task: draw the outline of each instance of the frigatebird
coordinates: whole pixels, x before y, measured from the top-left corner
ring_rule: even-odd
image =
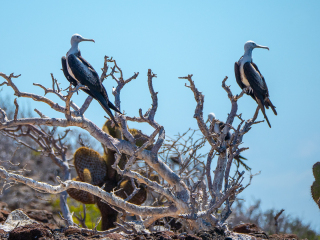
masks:
[[[268,110],[270,106],[276,116],[277,114],[275,107],[271,101],[269,97],[269,92],[265,80],[263,76],[260,72],[256,64],[252,62],[252,52],[254,48],[260,48],[269,49],[268,47],[259,45],[252,41],[245,42],[244,48],[245,52],[238,62],[235,62],[234,68],[236,80],[241,89],[245,88],[250,89],[245,93],[252,97],[256,101],[262,112],[270,128],[272,127],[269,121],[265,112],[265,106]]]
[[[78,44],[83,41],[89,41],[96,42],[92,39],[87,39],[78,34],[74,34],[71,38],[71,49],[67,52],[66,57],[63,56],[61,60],[64,74],[68,81],[74,86],[81,84],[87,87],[89,89],[83,89],[84,93],[85,92],[97,100],[116,125],[118,126],[110,109],[110,108],[117,112],[121,114],[121,112],[110,102],[105,88],[102,84],[97,73],[91,65],[82,57],[79,49]]]
[[[207,122],[211,123],[210,124],[210,130],[213,123],[214,121],[214,126],[212,127],[214,134],[215,132],[218,136],[219,135],[222,133],[224,126],[225,128],[225,124],[223,121],[217,120],[214,113],[209,113]],[[251,168],[242,161],[248,159],[244,157],[238,154],[239,155],[235,155],[234,158],[237,161],[237,165],[238,167],[240,163],[246,170],[251,170]],[[231,134],[230,129],[225,137],[225,141],[227,141],[231,139]],[[217,141],[218,139],[218,137],[214,137],[214,140]]]
[[[207,122],[209,121],[211,126],[211,123],[212,125],[214,119],[215,119],[213,128],[213,132],[217,134],[221,134],[223,132],[221,132],[225,126],[225,123],[216,119],[214,113],[210,113],[208,114],[208,118]],[[231,136],[230,129],[225,137],[225,141],[226,141],[230,140]]]

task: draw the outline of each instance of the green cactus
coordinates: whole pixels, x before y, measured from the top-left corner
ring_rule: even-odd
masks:
[[[320,208],[320,162],[318,162],[313,165],[313,173],[315,180],[312,185],[311,188],[311,193],[314,200]]]
[[[75,180],[89,183],[93,185],[101,186],[105,185],[104,190],[109,192],[116,188],[116,195],[124,199],[133,192],[133,188],[131,180],[129,178],[121,176],[111,167],[115,160],[115,151],[113,151],[104,147],[104,155],[102,156],[97,152],[91,149],[85,147],[81,147],[74,153],[74,163],[78,176]],[[101,201],[101,199],[87,192],[76,189],[68,189],[67,191],[70,196],[76,200],[85,204],[97,204],[102,216],[102,230],[106,230],[114,227],[114,222],[116,221],[118,213],[107,204]],[[147,196],[146,185],[140,184],[138,193],[133,196],[128,202],[140,205],[146,200]],[[104,131],[114,137],[120,139],[126,139],[122,137],[119,127],[111,127],[111,120],[107,120],[102,129]],[[134,129],[128,129],[134,137],[137,146],[142,146],[148,139],[148,137],[138,130]],[[123,154],[119,163],[119,167],[123,170],[128,157]],[[116,187],[120,181],[119,187]],[[148,146],[149,150],[152,146]]]
[[[91,149],[85,147],[81,147],[75,152],[74,157],[74,164],[79,177],[82,181],[95,185],[99,185],[104,182],[105,179],[107,174],[107,170],[108,168],[106,163],[103,157],[97,152]]]
[[[85,204],[94,204],[95,202],[95,196],[88,192],[72,188],[70,189],[67,190],[67,191],[69,195],[70,196],[76,200]],[[73,178],[74,181],[80,181],[82,182],[80,178],[78,176],[77,178]]]

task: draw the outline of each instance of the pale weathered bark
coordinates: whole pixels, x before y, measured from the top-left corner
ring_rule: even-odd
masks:
[[[139,108],[139,117],[131,117],[116,113],[115,118],[120,123],[122,134],[128,141],[114,138],[103,131],[84,115],[93,98],[88,96],[83,105],[79,107],[71,100],[74,93],[85,86],[69,87],[66,97],[63,95],[57,81],[52,74],[52,90],[39,84],[35,84],[43,89],[46,94],[50,93],[56,95],[63,102],[64,106],[58,104],[45,97],[20,91],[12,80],[20,76],[0,74],[5,80],[0,86],[6,85],[14,90],[14,94],[19,97],[28,98],[45,103],[58,112],[65,114],[65,118],[49,118],[36,108],[35,110],[40,117],[22,118],[17,118],[19,106],[15,100],[16,109],[13,120],[9,120],[4,110],[0,108],[0,131],[13,138],[32,150],[39,151],[19,140],[19,136],[27,136],[34,140],[40,147],[40,152],[49,156],[62,169],[63,175],[57,186],[37,181],[9,171],[0,166],[0,177],[9,180],[23,183],[37,190],[55,194],[61,193],[61,208],[68,225],[73,225],[72,218],[66,203],[66,189],[74,188],[88,192],[98,197],[118,209],[137,215],[145,227],[149,227],[158,219],[164,217],[171,217],[183,219],[196,231],[203,227],[210,228],[225,221],[228,216],[233,200],[244,188],[242,187],[243,173],[239,173],[229,180],[230,167],[234,157],[248,148],[239,148],[244,136],[256,122],[259,108],[258,107],[253,118],[245,122],[237,113],[238,109],[238,104],[237,100],[243,96],[245,89],[238,96],[233,96],[229,87],[225,85],[227,77],[222,81],[222,86],[226,91],[231,102],[231,110],[227,118],[225,126],[220,133],[214,133],[211,126],[207,126],[203,118],[204,95],[197,90],[191,75],[179,79],[187,79],[191,85],[186,86],[192,90],[196,102],[195,117],[204,139],[192,143],[192,147],[188,148],[188,156],[183,157],[187,152],[180,153],[178,143],[183,137],[165,146],[165,128],[155,121],[158,104],[157,92],[154,91],[152,81],[157,77],[149,68],[147,76],[147,81],[152,101],[150,109],[143,114]],[[120,174],[136,180],[140,183],[147,185],[149,189],[161,196],[163,206],[139,206],[129,203],[130,196],[126,199],[119,198],[113,192],[109,193],[99,187],[82,182],[72,181],[69,166],[66,157],[66,150],[61,143],[61,139],[52,140],[54,136],[48,136],[39,126],[64,127],[76,126],[83,129],[107,148],[116,152],[116,161],[113,166]],[[122,70],[112,58],[105,57],[100,81],[110,77],[116,81],[117,85],[113,91],[116,106],[121,110],[121,101],[120,94],[125,85],[138,77],[139,72],[124,81]],[[144,122],[153,127],[154,131],[147,142],[140,147],[136,147],[134,138],[128,130],[127,121]],[[152,181],[147,177],[132,169],[133,163],[139,158],[161,177],[161,182]],[[160,157],[163,148],[167,149],[165,159],[169,158],[169,153],[174,149],[178,154],[177,158],[181,168],[177,171],[173,171]],[[198,158],[197,151],[203,147],[207,141],[211,147],[208,155],[206,164]],[[122,153],[130,156],[129,160],[123,170],[117,167]],[[211,164],[215,155],[219,155],[213,178]],[[227,203],[224,213],[219,215],[216,211],[225,203]],[[234,117],[240,118],[241,122],[237,128],[233,127]],[[231,128],[232,132],[230,140],[224,140]],[[153,143],[151,151],[145,149]],[[110,74],[108,64],[113,64]],[[119,224],[117,229],[123,229],[123,225]],[[197,168],[201,168],[200,172],[195,175]],[[191,163],[194,168],[189,169]],[[223,190],[223,181],[226,186]],[[120,76],[116,77],[117,72]]]

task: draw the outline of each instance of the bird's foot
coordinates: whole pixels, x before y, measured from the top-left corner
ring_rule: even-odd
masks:
[[[249,85],[247,88],[246,86],[246,93],[249,94],[254,91],[253,90]]]

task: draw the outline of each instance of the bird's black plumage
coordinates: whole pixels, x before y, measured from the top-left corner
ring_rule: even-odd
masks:
[[[241,89],[247,88],[246,87],[246,85],[241,81],[240,70],[240,64],[237,62],[235,62],[234,68],[236,79],[237,82]],[[246,93],[249,95],[256,101],[255,97],[252,91]]]
[[[271,128],[271,125],[265,112],[265,108],[266,106],[267,110],[270,106],[276,116],[277,114],[275,107],[272,103],[269,98],[269,92],[265,80],[263,76],[260,72],[257,66],[257,65],[252,62],[247,62],[243,64],[243,71],[248,82],[252,90],[246,93],[251,96],[258,104],[270,128]],[[243,80],[240,73],[240,65],[241,65],[240,61],[235,63],[235,68],[234,66],[236,80],[241,89],[248,87],[243,83]]]
[[[275,115],[277,115],[277,110],[276,112],[275,107],[271,102],[269,96],[269,92],[264,78],[262,74],[260,72],[257,65],[255,63],[251,62],[251,63],[254,68],[259,74],[262,80],[261,93],[264,97],[264,104],[267,109],[269,109],[270,106]],[[257,88],[259,88],[258,86]]]
[[[97,73],[94,69],[81,55],[80,51],[74,54],[70,54],[67,59],[63,56],[61,60],[64,74],[67,79],[72,85],[76,86],[79,80],[82,85],[87,86],[89,90],[83,88],[83,91],[97,100],[106,112],[114,122],[117,125],[113,115],[110,109],[112,109],[119,113],[121,113],[109,100],[105,87],[102,84]],[[75,78],[70,75],[68,71],[67,64],[68,64],[71,71]]]
[[[73,86],[77,86],[77,80],[76,80],[68,73],[66,59],[64,56],[61,58],[62,68],[63,72],[66,78]],[[85,89],[81,89],[89,95],[94,98],[94,97],[89,90]]]

